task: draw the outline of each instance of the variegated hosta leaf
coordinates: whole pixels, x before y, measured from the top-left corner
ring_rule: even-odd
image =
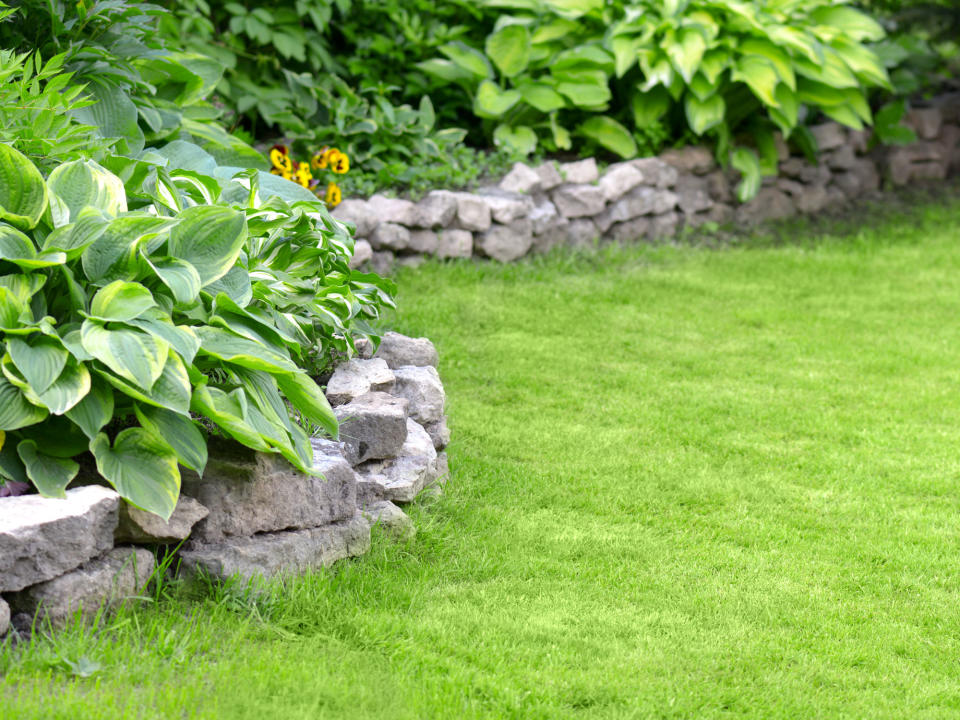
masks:
[[[165,340],[133,328],[121,326],[115,329],[109,329],[100,321],[89,319],[83,322],[81,333],[81,341],[85,350],[119,376],[134,383],[144,390],[149,391],[161,374],[166,362],[169,345]]]
[[[95,458],[98,471],[117,491],[122,497],[135,506],[157,515],[166,520],[171,516],[178,500],[180,488],[180,476],[176,454],[164,440],[155,433],[143,428],[129,428],[119,433],[112,445],[107,435],[101,432],[90,444],[90,449]]]
[[[48,202],[48,188],[41,174],[29,159],[17,150],[4,143],[0,143],[0,220],[6,220],[22,228],[29,229],[36,226],[46,209]]]
[[[127,211],[126,193],[121,179],[92,160],[66,162],[51,173],[47,181],[50,192],[50,212],[54,227],[58,228],[73,222],[85,208],[92,208],[113,217]]]
[[[80,466],[73,460],[51,456],[41,452],[35,440],[23,440],[17,446],[17,452],[24,465],[27,475],[42,496],[60,498],[66,497],[65,488],[75,478]]]

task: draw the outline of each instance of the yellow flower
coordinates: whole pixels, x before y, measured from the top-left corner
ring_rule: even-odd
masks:
[[[344,153],[335,148],[327,152],[327,161],[332,171],[337,174],[343,174],[349,172],[349,157]]]
[[[286,147],[281,145],[275,145],[269,152],[270,161],[273,167],[283,172],[290,173],[293,171],[293,164]]]
[[[309,164],[305,162],[299,162],[294,176],[297,182],[306,188],[310,188],[310,182],[313,178]]]
[[[319,170],[327,169],[328,165],[327,154],[329,150],[325,146],[323,149],[313,155],[311,162],[313,168]]]
[[[341,203],[342,199],[342,192],[338,185],[332,182],[330,182],[327,187],[325,197],[324,199],[327,205],[331,208],[335,207]]]

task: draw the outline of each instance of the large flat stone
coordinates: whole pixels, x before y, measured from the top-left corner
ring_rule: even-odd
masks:
[[[484,188],[479,191],[479,196],[489,207],[492,219],[497,223],[509,224],[527,216],[534,209],[534,201],[528,196],[502,190],[498,188]]]
[[[484,233],[478,234],[476,244],[478,249],[487,257],[505,263],[514,261],[526,255],[529,251],[533,243],[532,230],[532,223],[528,218],[514,220],[505,225],[497,223]]]
[[[715,169],[717,165],[716,160],[712,152],[704,146],[688,146],[681,149],[670,149],[660,154],[660,159],[682,173],[691,173],[699,175],[705,174]]]
[[[535,170],[523,163],[519,162],[514,164],[511,170],[500,182],[499,187],[505,191],[525,194],[535,192],[541,189],[542,185],[540,176]]]
[[[367,208],[377,219],[381,223],[393,223],[406,226],[413,226],[417,224],[419,214],[415,205],[409,200],[387,197],[376,193],[367,202]]]
[[[607,202],[616,200],[637,186],[643,183],[645,179],[644,173],[629,161],[610,166],[600,179],[598,184]]]
[[[15,591],[60,576],[113,547],[114,532],[117,526],[119,497],[113,490],[99,486],[86,486],[67,491],[65,499],[44,498],[38,495],[26,495],[0,499],[0,592]]]
[[[347,404],[335,408],[335,413],[340,423],[340,437],[344,444],[344,455],[352,466],[373,459],[384,459],[396,456],[406,439],[408,410],[408,401],[388,394],[374,392],[360,397]]]
[[[330,212],[337,219],[355,224],[357,237],[367,237],[375,228],[379,224],[380,220],[375,211],[370,208],[365,200],[359,199],[346,199]]]
[[[378,500],[389,500],[393,502],[412,502],[421,491],[437,479],[437,453],[432,440],[424,428],[413,420],[408,419],[407,439],[397,457],[389,460],[367,462],[357,468],[359,485],[358,494],[361,503],[367,503]]]
[[[415,226],[429,229],[446,227],[452,222],[457,213],[458,203],[455,193],[443,190],[435,190],[427,194],[416,206]]]
[[[471,258],[473,251],[473,235],[469,230],[457,229],[443,229],[438,234],[438,246],[436,252],[437,257],[442,258]]]
[[[364,554],[370,549],[370,522],[357,511],[349,518],[320,527],[262,534],[251,537],[235,538],[212,544],[192,542],[180,553],[183,569],[189,573],[203,572],[212,577],[223,579],[235,576],[248,580],[258,577],[268,578],[280,575],[295,575],[329,566],[339,560]]]
[[[352,516],[356,505],[356,479],[347,462],[317,469],[326,475],[322,478],[308,475],[299,471],[278,455],[256,452],[234,442],[211,438],[209,459],[202,479],[191,471],[182,470],[182,491],[209,509],[209,515],[194,526],[192,537],[202,542],[216,542],[228,537],[243,536],[292,528],[314,527]]]
[[[472,231],[485,231],[491,226],[492,220],[491,208],[484,199],[470,193],[461,192],[455,194],[457,205],[456,219],[461,229]]]
[[[57,578],[30,587],[10,596],[11,605],[16,611],[36,615],[43,620],[47,620],[55,627],[61,626],[79,613],[82,618],[89,620],[103,607],[109,607],[137,594],[145,587],[156,567],[153,554],[145,548],[131,547],[118,547]]]
[[[431,341],[426,337],[414,338],[394,332],[387,332],[383,336],[378,349],[374,357],[383,359],[391,369],[412,365],[417,366],[437,366],[439,361],[437,350]]]
[[[643,176],[643,184],[660,188],[665,188],[673,186],[678,181],[678,172],[676,168],[655,157],[649,157],[645,158],[640,158],[630,161],[630,164],[641,172]]]
[[[420,367],[414,366],[406,366],[395,369],[396,384],[393,392],[395,396],[407,399],[409,403],[409,416],[423,425],[440,421],[443,417],[445,398],[444,388],[436,368],[429,366]]]
[[[359,358],[353,358],[337,366],[326,387],[326,396],[330,403],[335,406],[348,403],[360,396],[372,392],[389,392],[393,389],[395,382],[395,377],[393,372],[382,358],[367,359]]]
[[[561,186],[554,190],[551,197],[560,214],[567,218],[588,217],[602,212],[606,204],[605,194],[601,187],[587,184],[571,184]]]
[[[630,192],[607,208],[601,216],[597,218],[598,226],[602,228],[617,223],[624,222],[643,215],[662,214],[671,211],[677,204],[677,195],[669,190],[641,186]]]
[[[369,504],[360,511],[372,526],[378,527],[393,539],[401,541],[408,541],[416,535],[416,528],[411,519],[396,505],[388,501],[379,501]]]
[[[176,543],[188,537],[194,525],[209,514],[209,510],[194,499],[181,494],[173,513],[167,522],[156,515],[136,508],[122,501],[119,508],[119,522],[115,535],[115,542],[158,544]]]
[[[597,181],[599,177],[598,167],[595,159],[591,157],[583,160],[567,163],[560,165],[559,170],[560,175],[564,178],[565,182],[573,184],[589,184]]]

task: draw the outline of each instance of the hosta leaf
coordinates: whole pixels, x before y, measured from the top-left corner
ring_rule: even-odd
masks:
[[[6,260],[15,264],[25,270],[41,269],[63,264],[68,260],[65,253],[57,251],[45,251],[38,253],[31,239],[10,225],[2,224],[0,228],[0,259]]]
[[[332,436],[337,438],[339,426],[337,419],[323,393],[314,381],[302,371],[286,375],[277,375],[276,379],[280,389],[301,415],[313,423],[320,426]]]
[[[766,105],[774,107],[779,106],[775,96],[775,91],[780,79],[772,64],[766,59],[755,55],[742,57],[738,61],[733,76],[733,80],[745,82],[753,93]]]
[[[276,373],[297,372],[297,367],[278,349],[273,349],[223,329],[211,327],[198,327],[197,333],[201,343],[200,352],[224,361],[233,363],[242,367]]]
[[[575,107],[590,109],[598,109],[604,107],[611,100],[611,93],[606,83],[590,83],[558,82],[557,91],[569,99]]]
[[[192,264],[182,259],[170,257],[158,258],[143,257],[161,280],[170,290],[177,303],[186,304],[193,302],[197,299],[201,288],[201,280],[199,274]]]
[[[527,126],[511,126],[504,124],[499,124],[495,130],[494,135],[494,142],[497,147],[504,148],[523,155],[530,155],[537,147],[537,136],[533,129]]]
[[[23,440],[17,446],[17,452],[24,465],[27,475],[41,494],[46,497],[62,498],[66,497],[65,489],[74,478],[79,470],[79,465],[72,460],[50,456],[39,451],[37,444],[34,440]]]
[[[39,399],[49,410],[54,415],[61,415],[67,412],[75,406],[89,393],[91,386],[91,380],[90,373],[84,365],[71,358],[61,374],[53,384],[45,391],[39,394]]]
[[[18,226],[29,229],[35,227],[46,209],[48,201],[48,188],[39,171],[27,157],[7,144],[0,143],[0,219],[8,221]]]
[[[579,129],[582,134],[596,142],[600,145],[624,158],[630,158],[637,155],[637,146],[629,131],[617,121],[607,116],[595,116],[590,118],[581,125]]]
[[[685,102],[685,110],[688,123],[693,132],[699,135],[723,122],[726,111],[726,104],[722,96],[716,94],[703,101],[694,95],[688,93]]]
[[[80,402],[66,412],[66,417],[79,426],[85,435],[91,440],[97,436],[101,429],[113,418],[114,402],[113,391],[109,385],[99,377],[95,376],[91,378],[90,391]]]
[[[450,60],[439,58],[435,58],[420,62],[415,64],[417,68],[428,74],[450,83],[458,82],[475,78],[475,74]]]
[[[243,213],[224,206],[197,206],[184,210],[179,216],[180,222],[172,228],[168,245],[170,255],[190,263],[196,270],[203,286],[224,276],[235,263],[247,237],[246,221]]]
[[[7,431],[14,430],[32,425],[40,422],[48,416],[48,411],[44,408],[39,407],[28,402],[22,391],[11,383],[4,377],[0,377],[0,430]]]
[[[673,66],[686,82],[690,81],[693,75],[699,67],[707,46],[705,38],[699,29],[689,27],[681,29],[677,32],[675,42],[667,43],[664,49],[671,61]]]
[[[611,45],[615,60],[615,72],[617,77],[623,77],[630,68],[637,62],[638,56],[638,51],[643,44],[642,38],[623,36],[612,38]]]
[[[91,105],[74,110],[73,113],[81,123],[98,127],[101,137],[110,138],[122,138],[119,148],[122,153],[131,156],[137,156],[144,148],[144,134],[139,127],[137,108],[123,89],[108,82],[98,80],[87,84],[84,90],[95,102]]]
[[[174,450],[180,463],[202,475],[207,461],[207,444],[203,433],[189,417],[153,406],[135,404],[135,413],[142,426],[153,432],[156,436],[161,438]]]
[[[168,355],[163,371],[151,390],[148,392],[105,369],[96,369],[100,376],[122,393],[135,400],[151,405],[165,408],[184,415],[188,415],[191,399],[191,386],[190,377],[186,367],[179,355],[171,351]]]
[[[811,14],[811,18],[817,23],[840,31],[845,35],[857,41],[879,41],[885,37],[885,32],[879,23],[867,15],[850,7],[835,5],[824,5],[814,10]]]
[[[177,220],[152,216],[144,214],[127,214],[111,221],[103,233],[82,252],[81,261],[84,273],[88,279],[96,283],[105,284],[117,279],[134,280],[138,272],[137,252],[141,245],[157,240],[163,243],[170,228],[177,223]]]
[[[154,309],[147,312],[141,317],[130,320],[128,324],[155,335],[167,341],[173,350],[188,363],[192,363],[199,348],[200,342],[193,328],[186,325],[174,325],[171,319],[161,309]]]
[[[488,36],[485,45],[486,53],[502,74],[507,77],[513,77],[524,71],[528,66],[530,59],[530,34],[527,28],[518,24],[512,24],[501,28]]]
[[[234,438],[246,446],[256,450],[267,451],[271,449],[259,433],[247,420],[247,400],[242,390],[238,388],[228,394],[216,388],[201,386],[194,389],[191,405],[191,410],[205,416]]]
[[[479,86],[474,101],[474,110],[477,115],[488,118],[498,118],[502,116],[521,100],[521,94],[515,90],[504,90],[494,82],[490,80],[484,80]]]
[[[81,341],[84,349],[118,375],[134,383],[144,390],[149,391],[162,372],[166,361],[169,345],[165,340],[133,328],[123,327],[108,330],[100,321],[86,319],[81,327]]]
[[[669,92],[663,86],[658,86],[646,92],[635,91],[631,99],[631,104],[635,127],[640,128],[646,128],[651,126],[659,120],[668,110],[672,102]]]
[[[78,161],[61,164],[50,175],[47,181],[50,192],[50,212],[54,227],[60,227],[76,220],[82,210],[86,208],[93,208],[109,215],[114,216],[127,211],[126,193],[121,179],[92,160]]]
[[[138,283],[117,280],[98,290],[92,300],[90,314],[97,319],[105,321],[124,322],[140,316],[147,310],[157,305],[152,294],[145,286]]]
[[[176,454],[163,440],[154,433],[144,428],[128,428],[117,435],[112,447],[106,434],[100,434],[89,444],[99,472],[117,491],[127,501],[144,510],[155,514],[166,520],[171,516],[178,500],[180,488],[180,476]]]
[[[68,260],[72,260],[79,256],[82,252],[105,232],[108,226],[108,221],[99,210],[89,208],[79,212],[72,223],[57,228],[44,239],[43,246],[44,250],[64,252]]]
[[[746,202],[757,195],[762,181],[762,174],[759,159],[753,150],[746,148],[738,148],[731,155],[731,165],[742,173],[742,179],[737,188],[737,195],[741,202]]]
[[[31,338],[22,338],[10,337],[6,338],[7,348],[13,363],[29,384],[32,390],[39,395],[48,389],[62,372],[70,356],[67,350],[54,338],[43,336],[35,336]]]
[[[220,293],[224,293],[242,308],[250,304],[252,297],[252,290],[249,271],[240,266],[234,266],[228,273],[218,280],[205,286],[205,291],[214,296]]]
[[[483,78],[492,77],[493,73],[488,60],[482,53],[460,41],[445,44],[438,49],[457,66],[477,78]]]
[[[730,64],[730,54],[728,50],[724,48],[715,48],[705,53],[700,65],[699,70],[710,84],[715,86],[722,72],[728,68]]]
[[[549,113],[564,107],[566,103],[565,99],[550,86],[542,83],[529,83],[519,86],[518,89],[524,102],[540,111],[544,113]]]
[[[791,59],[779,48],[769,41],[757,38],[752,38],[740,43],[737,49],[743,56],[756,55],[768,61],[774,68],[780,80],[791,89],[796,90],[796,80]]]
[[[557,117],[557,113],[550,114],[550,126],[554,142],[559,149],[569,150],[572,146],[572,139],[568,130],[558,123]]]

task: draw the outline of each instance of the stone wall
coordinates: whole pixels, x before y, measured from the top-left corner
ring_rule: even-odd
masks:
[[[602,240],[626,242],[671,238],[685,227],[698,227],[706,223],[746,225],[803,214],[812,214],[876,193],[885,182],[898,187],[920,180],[943,180],[960,161],[960,99],[946,95],[927,108],[913,110],[905,121],[916,130],[919,141],[906,147],[871,148],[869,131],[855,132],[833,122],[811,127],[820,149],[819,163],[812,164],[779,141],[780,176],[766,178],[758,195],[745,205],[736,202],[733,192],[738,174],[719,168],[710,150],[698,146],[668,151],[655,158],[643,158],[610,165],[601,173],[593,159],[561,164],[549,162],[534,168],[518,162],[498,185],[469,192],[434,190],[418,202],[376,194],[368,200],[348,199],[334,210],[334,217],[356,225],[355,266],[370,264],[377,272],[388,273],[394,264],[417,264],[423,257],[454,258],[486,257],[506,263],[559,245],[586,246]]]
[[[438,355],[430,340],[387,333],[373,358],[367,351],[339,366],[328,381],[326,393],[342,426],[340,442],[313,438],[314,468],[323,478],[300,473],[278,455],[258,453],[233,442],[211,438],[209,460],[202,478],[182,468],[182,495],[169,522],[125,504],[112,489],[94,483],[68,490],[66,499],[48,499],[35,494],[0,498],[0,637],[12,626],[26,633],[36,619],[58,626],[78,613],[89,619],[102,607],[139,594],[157,570],[154,548],[165,545],[178,548],[177,569],[188,574],[201,572],[217,578],[267,576],[302,572],[367,552],[373,524],[401,540],[411,537],[416,529],[400,507],[424,492],[440,492],[449,475],[445,450],[450,438],[445,412],[445,392],[437,371]]]

